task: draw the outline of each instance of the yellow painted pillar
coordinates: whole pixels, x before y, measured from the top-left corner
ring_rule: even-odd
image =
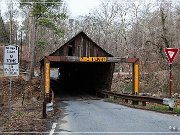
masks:
[[[50,99],[50,61],[46,58],[44,58],[44,84],[45,98],[46,102],[51,102],[49,101]]]
[[[138,95],[139,91],[139,63],[137,62],[135,63],[133,63],[133,94]]]

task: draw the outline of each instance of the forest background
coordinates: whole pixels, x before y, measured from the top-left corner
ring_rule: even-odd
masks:
[[[6,3],[8,8],[6,12],[0,15],[0,55],[1,61],[0,63],[1,75],[2,73],[3,46],[9,43],[10,38],[13,43],[20,46],[21,72],[27,72],[30,80],[34,75],[33,69],[39,66],[39,60],[44,56],[49,54],[58,48],[80,31],[84,31],[95,42],[105,50],[116,57],[128,58],[129,57],[136,57],[140,59],[140,93],[146,93],[157,94],[161,96],[169,94],[169,68],[167,59],[164,52],[164,48],[180,48],[180,2],[175,0],[157,0],[152,2],[147,0],[130,2],[126,0],[102,0],[98,6],[92,10],[87,15],[72,17],[68,8],[68,4],[64,1],[60,0],[14,0]],[[120,77],[115,77],[112,87],[113,90],[121,92],[129,92],[132,86],[130,75],[125,75],[130,78],[127,82],[123,74],[131,72],[131,66],[127,64],[116,64],[115,72],[119,73]],[[180,94],[180,56],[178,53],[173,65],[173,90],[175,95]],[[12,29],[12,33],[10,35],[10,29]],[[12,16],[12,20],[8,19]]]

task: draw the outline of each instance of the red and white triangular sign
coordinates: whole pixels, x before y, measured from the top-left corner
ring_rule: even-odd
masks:
[[[175,58],[176,54],[177,54],[178,50],[177,48],[165,48],[164,50],[167,56],[170,63],[172,63]]]

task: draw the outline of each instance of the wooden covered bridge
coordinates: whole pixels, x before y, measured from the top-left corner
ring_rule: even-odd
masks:
[[[133,94],[138,92],[138,58],[118,58],[114,57],[99,46],[88,37],[84,32],[80,32],[75,36],[54,52],[49,55],[44,57],[41,61],[42,72],[44,80],[44,86],[45,96],[46,102],[49,97],[50,89],[50,68],[59,68],[60,74],[60,81],[61,87],[59,91],[79,92],[81,91],[90,93],[94,93],[97,91],[105,90],[110,91],[115,64],[115,63],[120,62],[129,63],[133,63],[133,73],[134,71],[133,78],[134,82],[133,89]]]

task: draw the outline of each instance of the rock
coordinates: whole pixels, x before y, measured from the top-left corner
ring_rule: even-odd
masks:
[[[178,98],[179,94],[178,93],[174,93],[173,97],[174,96],[176,98]]]
[[[37,99],[34,97],[33,97],[30,99],[34,102],[37,102]]]

